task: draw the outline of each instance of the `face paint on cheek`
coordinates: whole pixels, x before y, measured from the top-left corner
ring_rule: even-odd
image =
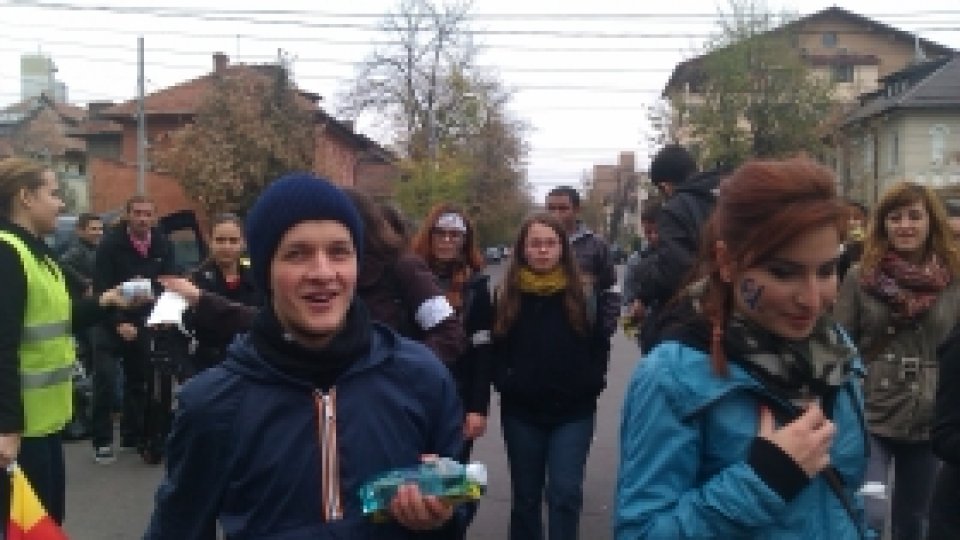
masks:
[[[752,310],[756,310],[764,289],[764,287],[757,284],[755,280],[751,278],[747,278],[742,281],[740,285],[740,293],[742,301]]]

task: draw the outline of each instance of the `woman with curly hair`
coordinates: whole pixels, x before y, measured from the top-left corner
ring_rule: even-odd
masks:
[[[930,188],[911,182],[901,182],[890,187],[883,195],[871,219],[860,264],[852,268],[843,282],[836,311],[837,320],[845,326],[860,349],[867,368],[865,384],[865,413],[870,435],[870,458],[866,477],[871,490],[880,490],[886,485],[891,462],[895,470],[894,487],[888,497],[869,497],[866,502],[868,525],[880,533],[888,513],[886,501],[890,501],[892,539],[916,539],[922,537],[937,465],[930,442],[938,370],[936,352],[960,317],[960,253],[952,237],[945,211],[938,197]]]

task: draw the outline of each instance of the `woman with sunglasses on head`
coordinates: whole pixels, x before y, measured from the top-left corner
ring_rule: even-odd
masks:
[[[478,248],[474,225],[456,205],[441,203],[431,209],[424,220],[424,225],[412,239],[412,249],[425,260],[435,275],[450,304],[461,318],[466,336],[465,351],[451,367],[465,412],[464,433],[465,445],[458,461],[465,463],[469,461],[474,441],[486,432],[490,393],[490,332],[493,319],[493,310],[489,287],[489,276],[483,273],[484,260]],[[451,524],[450,538],[463,538],[475,511],[475,505],[461,505]]]
[[[865,465],[865,435],[855,350],[828,312],[837,294],[836,261],[845,225],[844,203],[836,196],[834,176],[824,167],[806,159],[748,162],[720,184],[716,208],[708,221],[696,274],[674,302],[665,306],[661,339],[639,364],[627,388],[621,425],[620,460],[614,512],[615,539],[791,539],[850,540],[863,538],[857,496]]]
[[[936,351],[960,318],[960,253],[953,239],[942,203],[930,188],[911,182],[899,182],[886,191],[871,218],[860,264],[850,270],[841,287],[836,316],[860,348],[867,372],[865,383],[865,412],[870,434],[870,457],[867,473],[868,486],[879,495],[865,500],[868,525],[879,534],[889,513],[893,540],[922,538],[937,466],[931,447],[930,438],[938,370]],[[895,477],[891,487],[888,479],[891,462],[894,466]]]
[[[577,539],[583,499],[584,471],[595,428],[597,399],[604,389],[610,337],[597,320],[597,299],[592,294],[593,288],[584,286],[565,230],[557,219],[547,214],[536,214],[522,224],[506,274],[495,295],[495,319],[493,330],[494,383],[501,397],[501,420],[511,480],[511,510],[508,535],[512,540]],[[541,515],[546,492],[548,526],[546,537]]]

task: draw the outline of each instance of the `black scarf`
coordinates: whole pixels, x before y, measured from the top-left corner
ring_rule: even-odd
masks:
[[[804,400],[814,396],[823,398],[832,394],[844,382],[856,353],[852,346],[846,343],[836,325],[828,316],[822,316],[818,321],[811,335],[803,340],[788,340],[774,335],[750,320],[734,315],[729,319],[725,333],[725,350],[729,359],[739,365],[775,394],[790,400]]]
[[[724,350],[728,360],[740,366],[772,393],[786,400],[801,402],[813,396],[826,397],[831,395],[842,385],[856,355],[855,349],[845,342],[835,322],[829,316],[821,316],[809,338],[793,341],[777,336],[749,320],[733,314],[728,320],[724,333]],[[661,315],[657,341],[675,340],[710,354],[710,325],[699,310],[696,300],[697,293],[688,291],[688,296],[668,306]]]
[[[371,322],[369,314],[365,306],[355,298],[347,312],[344,326],[323,350],[311,350],[293,341],[281,326],[272,309],[268,307],[259,311],[251,330],[252,343],[263,359],[280,371],[290,376],[310,383],[315,387],[325,391],[332,387],[339,376],[343,373],[356,361],[369,353],[371,345]]]

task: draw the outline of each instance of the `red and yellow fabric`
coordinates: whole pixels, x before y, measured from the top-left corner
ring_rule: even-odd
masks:
[[[67,536],[46,512],[34,491],[21,470],[15,466],[11,472],[12,480],[11,504],[7,530],[7,540],[67,540]]]

